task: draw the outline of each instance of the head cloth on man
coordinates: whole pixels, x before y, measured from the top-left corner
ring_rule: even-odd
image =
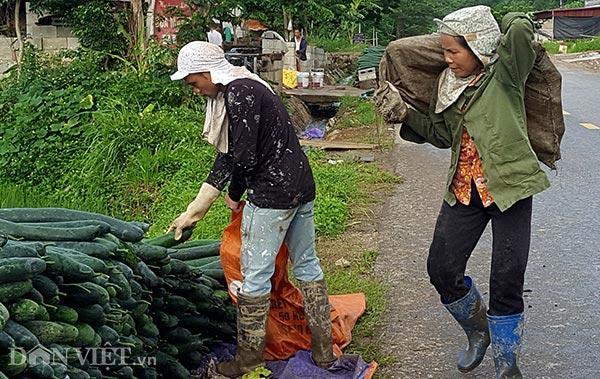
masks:
[[[177,63],[177,72],[171,75],[171,80],[181,80],[192,74],[209,72],[211,76],[212,83],[226,86],[234,80],[247,78],[258,82],[266,87],[274,94],[272,87],[257,75],[249,71],[244,67],[234,66],[226,60],[224,52],[219,46],[203,41],[194,41],[183,46],[179,53]],[[216,98],[207,97],[206,115],[203,133],[205,139],[223,153],[228,153],[228,123],[223,92],[219,92]]]

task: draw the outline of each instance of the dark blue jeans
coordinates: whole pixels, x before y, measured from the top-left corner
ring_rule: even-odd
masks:
[[[490,282],[489,314],[497,316],[510,315],[523,312],[523,286],[530,245],[532,202],[532,196],[521,200],[502,213],[494,203],[485,209],[473,184],[469,207],[459,203],[452,207],[444,202],[439,213],[427,262],[427,267],[430,280],[440,295],[443,303],[451,303],[465,296],[470,289],[464,279],[467,263],[487,224],[491,219],[492,227],[493,243]]]

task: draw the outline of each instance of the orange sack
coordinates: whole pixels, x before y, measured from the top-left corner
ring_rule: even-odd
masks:
[[[264,356],[265,360],[282,360],[290,358],[299,350],[310,350],[310,333],[305,318],[300,290],[289,280],[287,266],[289,253],[283,244],[277,255],[275,271],[272,278],[271,304],[267,327],[267,340]],[[351,332],[358,318],[364,313],[366,306],[366,300],[363,293],[330,296],[331,307],[332,331],[334,352],[339,356],[342,349],[351,342]],[[235,281],[241,282],[242,278],[240,266],[241,237],[240,233],[242,213],[232,214],[232,221],[224,230],[220,252],[220,256],[230,295],[234,303],[238,301],[233,291],[231,283]]]

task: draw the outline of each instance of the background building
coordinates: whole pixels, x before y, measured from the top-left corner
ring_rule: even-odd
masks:
[[[592,5],[588,3],[600,3],[600,0],[595,0],[591,1],[586,1],[586,7],[582,8],[564,8],[534,12],[535,17],[539,20],[552,20],[552,39],[573,39],[592,38],[600,34],[600,4],[596,5]]]

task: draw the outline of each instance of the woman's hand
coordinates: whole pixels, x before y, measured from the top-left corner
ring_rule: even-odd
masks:
[[[391,82],[385,80],[381,85],[374,93],[373,97],[375,106],[378,113],[382,115],[384,119],[387,123],[402,123],[408,114],[408,107],[402,98],[399,92]]]

